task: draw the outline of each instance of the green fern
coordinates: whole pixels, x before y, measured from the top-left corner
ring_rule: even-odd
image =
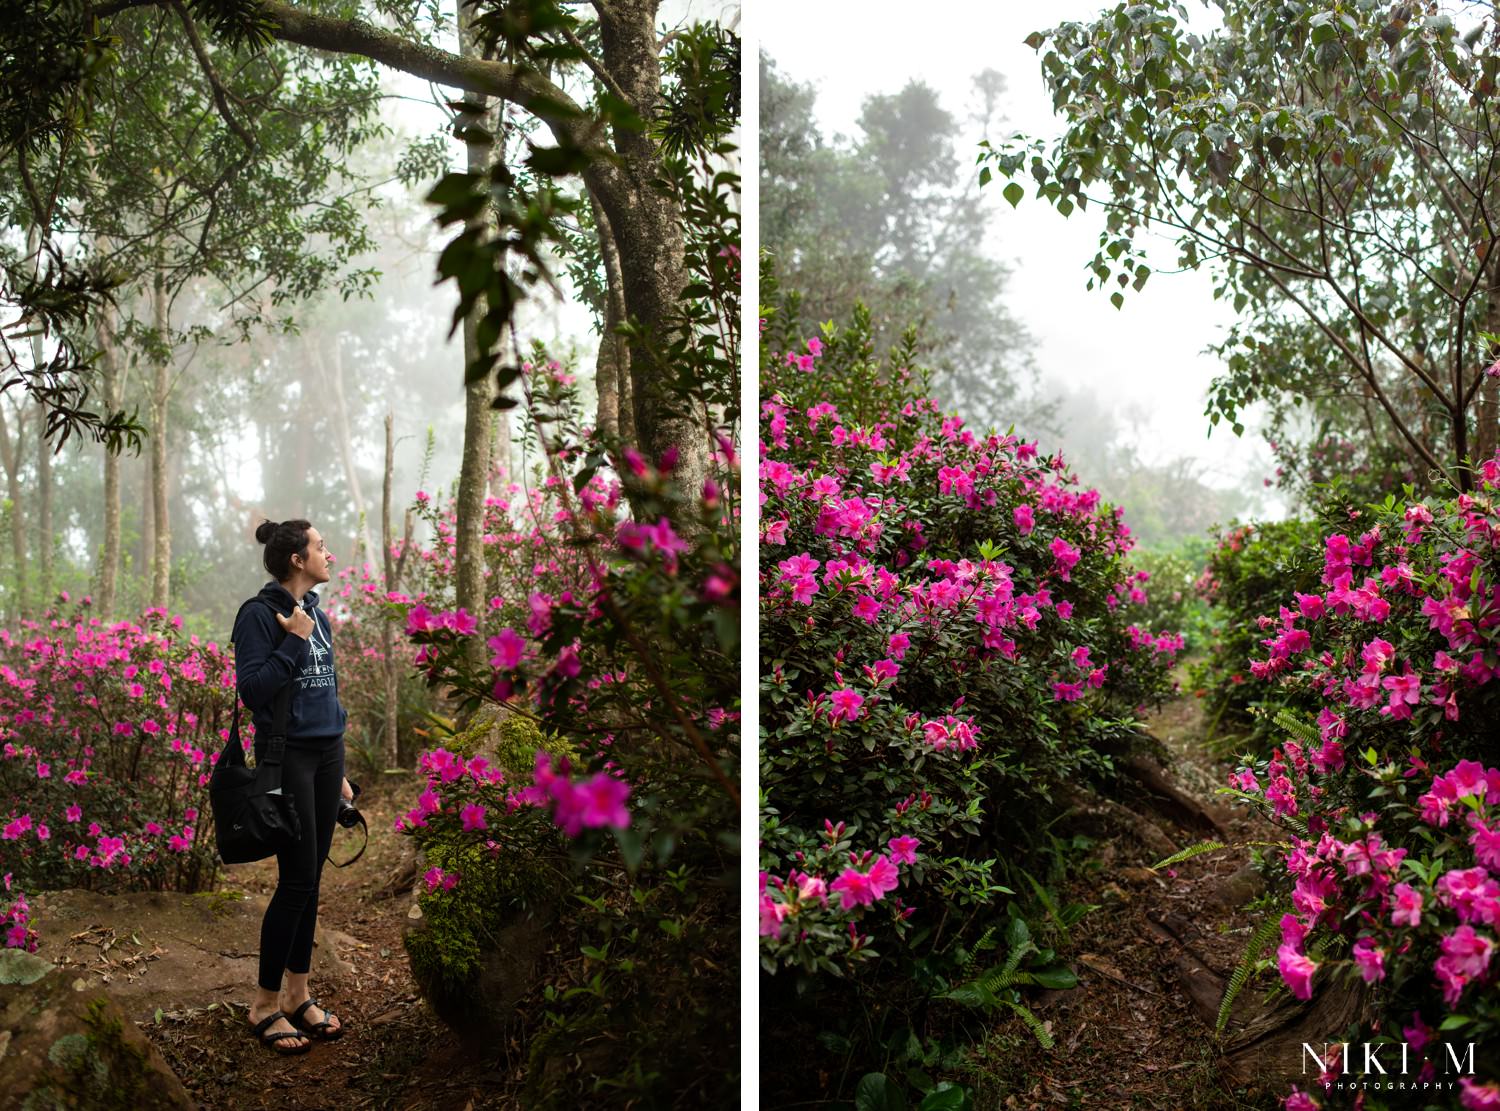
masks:
[[[1282,708],[1277,711],[1273,719],[1276,725],[1290,734],[1305,746],[1319,746],[1322,740],[1316,725],[1301,718],[1288,709]]]
[[[1205,854],[1229,847],[1228,843],[1209,840],[1188,847],[1151,866],[1150,871],[1158,871],[1164,868],[1172,866]]]
[[[1238,964],[1228,981],[1220,1006],[1215,1026],[1216,1034],[1222,1034],[1227,1026],[1235,1000],[1248,981],[1256,965],[1263,957],[1267,948],[1280,929],[1281,913],[1274,913],[1266,917],[1250,938]]]
[[[1042,1047],[1049,1050],[1053,1048],[1055,1044],[1054,1040],[1041,1021],[1036,1015],[1023,1005],[1019,1003],[1006,1001],[1012,1011],[1018,1015]]]

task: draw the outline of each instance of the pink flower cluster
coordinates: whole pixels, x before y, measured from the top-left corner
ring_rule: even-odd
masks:
[[[870,852],[848,854],[848,864],[831,883],[795,869],[786,880],[760,872],[759,909],[761,937],[783,938],[785,921],[796,920],[809,904],[828,908],[830,893],[839,896],[839,909],[848,912],[874,904],[896,889],[900,882],[900,866],[914,864],[918,858],[919,838],[903,835],[889,839],[886,852],[877,856]],[[851,922],[851,937],[856,937]]]
[[[0,929],[3,933],[5,948],[18,948],[30,952],[36,952],[39,943],[36,931],[30,927],[30,907],[23,892],[16,891],[13,898],[0,917]],[[5,893],[12,893],[12,874],[6,873],[3,878]]]

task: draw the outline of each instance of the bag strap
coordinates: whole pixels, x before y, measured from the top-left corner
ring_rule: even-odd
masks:
[[[290,677],[278,693],[274,706],[271,730],[267,735],[265,754],[258,766],[266,766],[265,785],[268,789],[279,789],[291,698],[294,690],[294,681]],[[229,737],[225,750],[230,760],[243,764],[243,746],[239,736],[240,699],[236,690]],[[236,627],[246,607],[259,602],[279,616],[279,611],[269,600],[257,595],[243,602],[235,617]],[[273,648],[278,648],[289,634],[283,629]]]

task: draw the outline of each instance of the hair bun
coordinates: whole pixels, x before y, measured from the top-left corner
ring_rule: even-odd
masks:
[[[255,536],[256,541],[262,544],[268,543],[274,534],[278,526],[277,524],[268,520],[263,520],[260,525],[256,527]]]

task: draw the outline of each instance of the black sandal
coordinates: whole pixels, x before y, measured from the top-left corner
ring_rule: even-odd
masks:
[[[342,1036],[344,1031],[342,1024],[336,1025],[329,1021],[330,1013],[314,998],[310,997],[288,1016],[288,1021],[299,1030],[321,1040],[336,1040]],[[314,1005],[325,1012],[325,1020],[315,1023],[308,1021],[305,1017],[306,1009]]]
[[[278,1010],[252,1028],[252,1032],[263,1045],[280,1056],[289,1056],[304,1053],[310,1050],[312,1043],[305,1033],[293,1031],[281,1031],[273,1033],[267,1033],[269,1027],[278,1019],[287,1017],[283,1012]],[[300,1039],[302,1044],[289,1048],[280,1047],[277,1043],[287,1039]]]

